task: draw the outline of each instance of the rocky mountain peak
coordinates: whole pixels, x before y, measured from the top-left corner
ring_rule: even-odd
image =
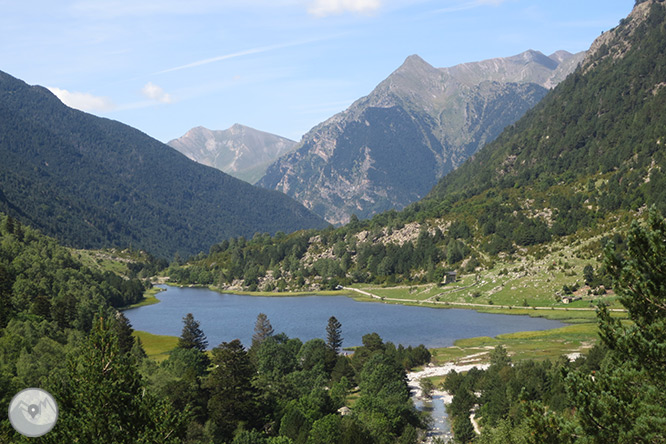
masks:
[[[414,54],[407,57],[403,63],[398,69],[397,71],[411,70],[428,69],[435,69],[417,54]]]
[[[183,136],[167,144],[196,162],[217,168],[237,178],[253,183],[263,175],[267,166],[292,148],[297,142],[275,135],[263,132],[241,124],[236,123],[226,130],[211,130],[201,126],[191,129]]]
[[[565,50],[559,50],[548,56],[551,59],[557,62],[559,64],[575,55]]]
[[[628,17],[620,21],[620,25],[604,33],[595,40],[591,46],[582,64],[584,71],[587,72],[597,66],[600,61],[606,57],[620,58],[624,56],[631,47],[630,40],[637,28],[648,18],[652,5],[657,4],[664,5],[664,0],[645,0],[640,3],[636,4]]]
[[[515,56],[514,56],[512,61],[516,61],[517,62],[522,61],[526,65],[533,63],[540,65],[552,70],[556,69],[559,64],[559,62],[548,57],[539,51],[536,51],[531,49]],[[511,56],[509,59],[512,60]]]
[[[248,127],[238,123],[234,123],[227,131],[228,131],[232,134],[239,134],[252,129]]]
[[[480,147],[497,136],[505,126],[514,122],[539,101],[549,89],[575,68],[580,58],[563,51],[558,53],[558,59],[552,59],[537,51],[531,50],[512,57],[492,59],[445,68],[435,68],[416,54],[410,56],[368,95],[356,101],[347,109],[315,127],[305,135],[294,151],[282,157],[269,167],[257,185],[283,192],[295,198],[332,223],[345,223],[352,213],[364,218],[391,208],[399,209],[425,195],[440,177],[459,165]]]

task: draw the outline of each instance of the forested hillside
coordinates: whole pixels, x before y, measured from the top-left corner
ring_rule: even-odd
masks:
[[[0,400],[6,407],[17,392],[27,387],[42,387],[54,393],[60,407],[62,425],[46,438],[40,438],[45,442],[92,442],[119,435],[118,431],[107,434],[112,424],[121,424],[131,430],[137,442],[152,442],[167,437],[173,424],[162,424],[162,420],[170,418],[177,424],[175,411],[151,396],[141,401],[135,361],[144,355],[139,344],[135,343],[128,321],[113,308],[135,303],[143,297],[145,285],[137,279],[127,279],[110,272],[103,273],[87,267],[69,250],[10,217],[0,215]],[[6,417],[0,424],[0,442],[29,442],[14,431]],[[122,414],[106,425],[98,418]],[[108,407],[109,400],[122,407],[123,411]],[[112,368],[103,369],[107,359],[114,361]],[[97,418],[94,425],[90,418]]]
[[[606,306],[601,306],[598,314],[601,342],[591,350],[588,356],[571,362],[562,358],[557,363],[528,361],[513,365],[505,350],[497,348],[491,357],[491,367],[485,371],[471,371],[465,375],[453,374],[446,379],[445,388],[455,394],[450,409],[457,442],[487,444],[520,443],[657,443],[666,441],[666,387],[665,383],[666,355],[664,348],[666,341],[666,288],[663,270],[666,265],[666,225],[664,219],[653,210],[645,227],[635,223],[630,230],[626,260],[619,260],[613,255],[606,255],[606,265],[618,278],[616,289],[628,311],[631,322],[624,322],[612,317]],[[473,410],[483,432],[477,437],[469,420]]]
[[[230,240],[212,247],[210,256],[184,269],[173,270],[172,276],[183,282],[266,288],[317,288],[357,282],[440,282],[446,270],[473,271],[480,266],[491,266],[498,258],[513,255],[544,256],[542,246],[566,237],[570,243],[593,236],[602,237],[591,252],[597,255],[616,229],[628,228],[628,221],[652,204],[663,213],[666,209],[666,174],[666,112],[666,9],[663,2],[649,1],[640,4],[618,27],[603,34],[593,45],[582,65],[532,110],[454,172],[444,177],[425,199],[400,212],[385,212],[368,221],[354,220],[341,229],[298,233],[288,236]]]
[[[259,315],[251,347],[236,340],[212,346],[208,354],[206,337],[190,314],[186,316],[178,346],[161,365],[147,358],[127,319],[113,308],[140,301],[145,288],[141,281],[95,271],[82,264],[75,253],[9,217],[0,214],[0,404],[7,406],[14,395],[26,387],[40,387],[52,393],[59,406],[59,419],[54,429],[38,440],[45,443],[98,443],[283,444],[331,442],[367,444],[394,443],[414,444],[426,423],[410,401],[404,370],[429,362],[430,354],[424,346],[406,348],[385,342],[376,334],[368,333],[352,357],[340,354],[344,328],[333,316],[322,328],[322,338],[304,342],[274,332],[266,315]],[[33,441],[15,432],[6,417],[0,423],[0,443],[25,443]],[[354,415],[341,416],[337,410],[349,404],[354,399]]]
[[[28,85],[0,71],[0,210],[69,244],[81,248],[124,247],[133,246],[171,259],[176,251],[185,256],[207,250],[214,243],[230,237],[261,232],[292,231],[305,228],[324,227],[325,223],[296,202],[280,193],[259,189],[214,169],[197,164],[169,147],[128,126],[68,108],[45,88]]]

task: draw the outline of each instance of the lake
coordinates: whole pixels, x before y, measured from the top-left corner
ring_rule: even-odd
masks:
[[[267,315],[276,333],[285,332],[289,337],[299,338],[304,342],[313,338],[326,338],[325,329],[330,316],[335,316],[342,324],[343,347],[362,345],[361,336],[376,331],[384,340],[407,346],[423,344],[430,348],[451,346],[456,339],[483,336],[494,336],[504,333],[552,329],[566,325],[558,321],[520,316],[478,313],[472,310],[444,309],[387,304],[376,302],[358,302],[346,296],[316,296],[266,297],[226,294],[200,288],[165,287],[166,291],[156,294],[161,303],[124,311],[134,329],[161,335],[180,336],[183,325],[182,318],[188,313],[192,313],[207,337],[211,348],[223,342],[239,339],[249,348],[257,315],[262,312]]]

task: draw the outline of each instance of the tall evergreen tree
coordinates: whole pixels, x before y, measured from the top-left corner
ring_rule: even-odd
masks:
[[[118,344],[121,352],[124,353],[131,351],[135,344],[135,340],[133,334],[133,329],[129,320],[122,312],[116,312],[115,321],[110,324],[118,339]]]
[[[59,402],[59,417],[57,426],[40,440],[46,443],[86,443],[103,442],[123,444],[160,442],[174,444],[182,441],[186,432],[185,428],[190,416],[189,411],[177,412],[167,403],[146,393],[142,384],[137,362],[133,356],[120,350],[118,340],[108,320],[96,316],[91,333],[77,354],[71,358],[68,364],[67,377],[57,376],[49,388]]]
[[[256,370],[243,346],[239,340],[236,339],[228,343],[224,342],[212,350],[212,363],[214,367],[205,383],[206,387],[210,389],[211,396],[208,405],[209,416],[213,423],[215,442],[230,442],[235,431],[241,423],[252,426],[257,426],[261,414],[257,400],[257,393],[251,382]]]
[[[192,313],[188,313],[183,319],[184,325],[181,335],[178,342],[178,348],[195,349],[203,352],[207,349],[208,343],[206,336],[200,328],[200,323],[194,319]]]
[[[653,207],[650,211],[647,226],[642,226],[635,220],[627,238],[625,258],[620,260],[612,251],[612,246],[607,246],[605,264],[616,280],[614,289],[628,312],[631,323],[627,324],[613,317],[606,307],[601,307],[599,314],[600,334],[603,342],[610,350],[602,369],[592,378],[576,373],[569,376],[569,390],[577,409],[578,417],[586,434],[595,442],[666,442],[666,222]]]
[[[255,349],[263,343],[267,338],[272,336],[274,332],[273,328],[266,314],[262,313],[258,313],[257,320],[255,324],[254,333],[252,337],[252,348]]]
[[[327,345],[333,350],[337,353],[339,353],[343,342],[343,339],[341,333],[341,329],[342,325],[335,316],[331,316],[328,321],[326,329],[327,337]]]

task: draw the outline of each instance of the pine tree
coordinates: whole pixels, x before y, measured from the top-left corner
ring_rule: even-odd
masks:
[[[626,250],[622,258],[615,254],[613,242],[606,245],[604,267],[614,279],[614,289],[628,313],[629,321],[612,316],[609,309],[602,305],[598,312],[600,336],[604,347],[608,349],[606,356],[590,375],[590,369],[566,370],[565,384],[572,414],[558,414],[540,402],[527,403],[527,420],[525,424],[530,431],[528,443],[586,444],[595,443],[666,443],[666,222],[653,206],[649,213],[647,224],[643,225],[634,220],[626,241]]]
[[[252,337],[252,348],[255,349],[263,343],[268,337],[273,336],[274,331],[270,322],[267,317],[267,315],[263,313],[259,313],[254,329],[255,333]]]
[[[337,353],[339,353],[343,342],[343,339],[341,335],[341,329],[342,325],[335,316],[331,316],[328,321],[326,329],[327,335],[327,345],[333,350]]]
[[[107,319],[97,316],[89,336],[80,349],[69,361],[66,378],[56,374],[49,388],[59,402],[59,417],[57,426],[40,440],[46,443],[76,443],[111,442],[120,444],[161,442],[172,444],[182,442],[190,416],[189,411],[176,412],[170,404],[152,397],[144,388],[135,358],[129,354],[121,352],[117,338]]]
[[[256,371],[240,341],[236,339],[228,343],[224,342],[212,350],[212,360],[213,368],[205,383],[211,394],[208,404],[209,416],[214,425],[214,433],[217,439],[215,442],[229,442],[240,424],[255,426],[261,413],[257,401],[257,391],[252,385],[252,378]]]
[[[178,342],[178,348],[195,349],[203,352],[207,349],[208,343],[206,336],[200,328],[200,323],[194,319],[192,313],[188,313],[183,319],[184,325],[181,335]]]
[[[609,351],[599,370],[592,376],[583,372],[573,372],[567,376],[567,390],[575,408],[579,430],[570,433],[571,441],[580,442],[574,438],[582,432],[586,438],[585,442],[602,443],[666,442],[666,223],[653,207],[649,214],[647,226],[642,226],[635,220],[627,238],[625,258],[620,260],[612,251],[613,245],[607,245],[605,265],[615,278],[614,289],[628,312],[630,323],[623,322],[612,316],[609,310],[602,306],[599,311],[599,324],[602,341]]]
[[[116,317],[115,321],[111,325],[112,330],[113,328],[115,334],[118,339],[119,348],[121,353],[127,353],[131,351],[135,344],[135,340],[133,334],[133,330],[130,322],[122,312],[117,312],[115,316]]]

